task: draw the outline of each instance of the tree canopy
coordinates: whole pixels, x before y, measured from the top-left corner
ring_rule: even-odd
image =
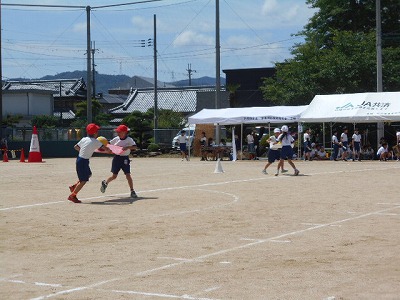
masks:
[[[293,57],[280,63],[276,62],[276,77],[265,79],[261,89],[265,98],[276,104],[285,105],[293,105],[308,104],[316,94],[367,92],[376,91],[376,55],[375,0],[308,0],[307,3],[313,8],[319,9],[304,28],[298,35],[304,36],[305,42],[294,46],[291,53]],[[400,89],[400,26],[400,19],[398,15],[400,4],[399,0],[381,0],[383,77],[383,87],[385,91],[392,91]]]

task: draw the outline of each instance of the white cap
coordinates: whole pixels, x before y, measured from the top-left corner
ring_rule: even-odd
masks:
[[[281,129],[282,132],[288,132],[288,126],[287,125],[283,125]]]
[[[274,131],[274,133],[279,133],[282,131],[278,128],[275,128]]]

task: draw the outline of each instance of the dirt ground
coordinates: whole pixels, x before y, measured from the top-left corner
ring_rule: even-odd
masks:
[[[301,173],[296,178],[288,165],[289,172],[277,177],[273,175],[276,164],[270,166],[268,176],[260,173],[266,161],[221,161],[222,173],[215,173],[217,163],[194,158],[188,162],[175,158],[133,158],[132,168],[138,200],[131,202],[127,182],[122,174],[110,184],[105,194],[100,193],[100,182],[110,175],[111,157],[96,157],[91,159],[93,177],[78,196],[84,203],[76,204],[66,200],[69,193],[68,186],[76,181],[75,158],[48,159],[43,163],[0,162],[1,265],[0,276],[0,299],[287,299],[400,299],[400,162],[393,161],[333,162],[295,162]]]

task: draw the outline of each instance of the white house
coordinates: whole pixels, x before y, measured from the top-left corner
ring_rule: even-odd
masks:
[[[54,104],[53,91],[51,90],[39,89],[31,88],[27,88],[22,90],[4,90],[3,88],[2,95],[3,101],[2,108],[4,117],[8,115],[22,115],[24,118],[39,115],[53,115],[54,109]]]

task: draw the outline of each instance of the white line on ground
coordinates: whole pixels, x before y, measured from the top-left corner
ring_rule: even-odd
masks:
[[[97,287],[98,286],[111,282],[121,279],[119,278],[115,278],[113,279],[112,279],[95,283],[91,285],[79,287],[61,291],[54,293],[42,296],[37,297],[35,298],[31,298],[31,300],[40,300],[48,298],[55,297],[61,295],[68,294],[72,292],[80,291]]]
[[[318,229],[323,228],[334,225],[336,225],[355,220],[367,217],[374,215],[378,213],[383,213],[388,212],[394,209],[400,208],[400,206],[397,206],[389,208],[383,210],[371,212],[348,218],[331,222],[329,223],[318,225],[304,229],[282,234],[277,236],[262,240],[258,240],[242,245],[226,249],[203,255],[197,257],[192,260],[188,261],[183,261],[175,263],[165,265],[155,268],[142,271],[135,274],[137,276],[143,276],[163,270],[182,265],[188,263],[195,262],[198,260],[202,260],[211,257],[224,254],[231,252],[248,248],[262,244],[268,242],[281,239],[286,237],[293,236]]]
[[[145,292],[133,291],[127,290],[129,291],[119,290],[112,290],[112,292],[116,293],[129,294],[140,295],[149,296],[166,298],[183,299],[203,300],[216,300],[218,299],[204,298],[195,297],[188,295],[180,295],[182,296],[169,294],[155,293],[149,293]]]
[[[149,190],[137,191],[138,194],[144,193],[148,193],[162,191],[175,190],[193,188],[206,187],[224,185],[236,183],[246,182],[257,181],[276,178],[277,177],[269,177],[263,176],[263,177],[248,179],[236,180],[220,182],[212,183],[207,183],[196,185],[192,185],[172,187],[162,188]],[[26,205],[17,206],[4,208],[0,208],[0,211],[4,211],[24,208],[28,208],[36,206],[40,206],[56,204],[63,203],[70,203],[66,200],[64,201],[59,201]],[[100,199],[108,197],[125,196],[129,195],[129,193],[123,193],[121,194],[116,194],[105,196],[106,195],[84,198],[80,200],[84,201],[89,200]],[[329,174],[336,174],[345,172],[343,171],[334,171],[336,172],[331,172],[311,173],[306,175],[311,176]],[[355,173],[369,171],[376,171],[380,169],[372,169],[368,168],[365,169],[346,171],[346,173]],[[286,176],[282,176],[278,178],[291,178]],[[398,169],[399,167],[393,167],[394,169]],[[387,170],[387,168],[381,170]]]
[[[313,223],[301,223],[299,224],[310,226],[318,226],[323,224]],[[330,226],[335,226],[339,227],[342,225],[332,225]]]

